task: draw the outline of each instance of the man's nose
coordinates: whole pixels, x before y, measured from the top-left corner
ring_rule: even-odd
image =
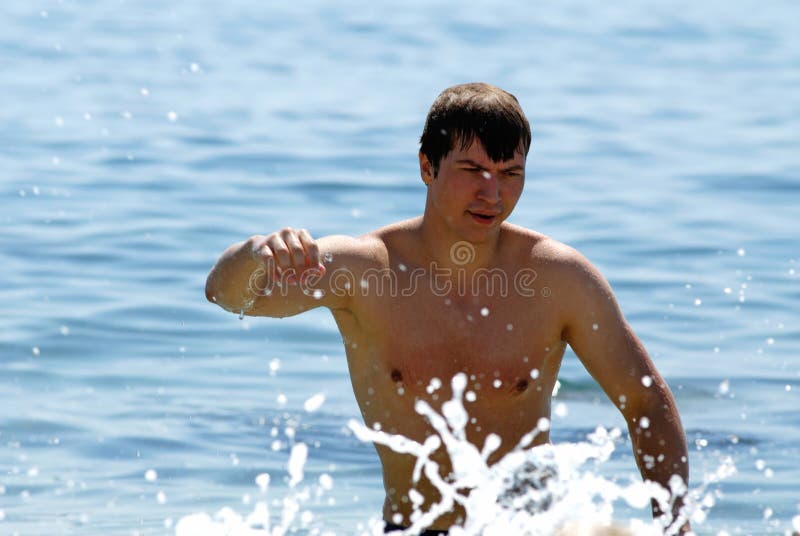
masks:
[[[480,186],[478,192],[478,197],[485,201],[495,203],[500,200],[499,187],[499,182],[496,175],[487,171],[483,171],[481,175]]]

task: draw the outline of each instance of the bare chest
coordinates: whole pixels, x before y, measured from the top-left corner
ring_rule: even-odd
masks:
[[[535,298],[515,296],[459,296],[453,292],[448,295],[420,292],[410,296],[376,297],[367,301],[361,311],[352,338],[355,345],[348,350],[377,375],[401,378],[405,387],[415,390],[428,385],[435,379],[447,383],[456,373],[466,373],[473,382],[506,390],[524,390],[531,376],[546,373],[548,367],[552,367],[551,358],[563,348],[560,338],[561,332],[558,320],[547,303],[537,303]]]

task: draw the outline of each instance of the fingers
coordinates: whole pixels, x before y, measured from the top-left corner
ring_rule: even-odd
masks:
[[[305,269],[308,265],[305,251],[298,235],[300,233],[292,229],[283,229],[279,233],[288,253],[288,257],[289,265],[294,268],[297,273],[299,273]]]
[[[251,254],[253,258],[266,266],[268,274],[279,279],[285,276],[287,283],[296,283],[298,276],[309,269],[324,269],[320,262],[319,248],[307,230],[295,230],[291,228],[286,228],[266,236],[256,236],[251,238],[252,246]]]
[[[306,258],[308,262],[308,266],[311,268],[321,269],[324,274],[325,269],[320,257],[319,248],[317,244],[312,238],[310,234],[305,229],[301,229],[298,233],[298,237],[306,253]]]

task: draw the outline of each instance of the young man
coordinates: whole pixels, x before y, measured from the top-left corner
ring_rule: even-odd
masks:
[[[516,446],[541,418],[550,418],[552,392],[567,343],[626,419],[642,478],[667,486],[672,474],[688,480],[686,441],[672,394],[619,309],[613,293],[603,276],[577,251],[539,233],[506,222],[524,189],[526,157],[531,143],[530,126],[514,95],[487,84],[465,84],[446,89],[432,104],[421,139],[420,172],[428,192],[423,216],[389,225],[357,238],[333,235],[314,240],[307,231],[286,228],[268,235],[256,235],[227,249],[210,272],[205,289],[208,299],[233,312],[257,316],[287,317],[321,305],[331,310],[343,337],[354,392],[366,424],[422,442],[435,431],[415,410],[415,401],[424,400],[436,410],[451,396],[449,380],[460,372],[467,376],[469,422],[465,437],[480,449],[489,433],[498,434],[502,444],[488,460],[493,463]],[[409,525],[413,506],[408,494],[413,488],[425,498],[422,510],[440,499],[435,487],[423,477],[417,484],[411,483],[415,458],[377,444],[386,492],[383,514],[388,524]],[[457,508],[435,520],[431,529],[444,530],[464,522],[464,511]],[[443,447],[432,456],[440,465],[443,478],[450,474],[450,462]],[[432,380],[443,385],[437,392],[428,388]],[[540,433],[535,442],[548,442],[548,433]]]

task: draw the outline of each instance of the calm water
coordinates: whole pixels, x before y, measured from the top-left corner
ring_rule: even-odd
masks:
[[[303,2],[293,6],[244,0],[193,3],[8,0],[0,4],[0,262],[0,534],[166,534],[182,515],[230,507],[246,515],[260,495],[254,476],[271,473],[270,498],[283,498],[289,447],[298,440],[310,444],[306,482],[330,473],[334,488],[308,502],[316,526],[351,535],[378,513],[382,500],[379,464],[372,448],[346,432],[346,421],[358,415],[337,330],[326,310],[284,320],[238,318],[204,302],[204,277],[220,251],[234,241],[286,225],[308,227],[314,235],[360,233],[421,211],[425,194],[416,170],[417,141],[427,108],[439,90],[453,83],[486,79],[517,94],[535,127],[527,190],[511,221],[545,232],[580,249],[607,274],[629,319],[675,391],[690,441],[693,477],[698,481],[729,454],[739,471],[724,483],[707,523],[694,527],[702,534],[784,534],[800,511],[800,242],[797,225],[800,200],[800,6],[792,1],[616,3],[612,8],[581,0],[550,5],[411,1],[403,3]],[[621,418],[570,353],[563,364],[559,397],[569,412],[553,421],[554,441],[578,441],[598,425],[623,426]],[[637,477],[628,442],[622,442],[603,472],[621,480]],[[319,411],[306,413],[302,403],[317,392],[327,397]]]

